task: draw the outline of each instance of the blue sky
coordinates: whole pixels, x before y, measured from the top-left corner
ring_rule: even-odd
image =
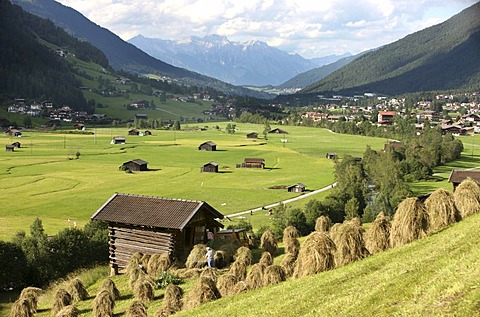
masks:
[[[191,36],[203,36],[211,34],[225,35],[231,41],[245,42],[251,40],[259,40],[290,53],[297,53],[307,58],[319,57],[350,52],[354,54],[393,42],[409,34],[442,22],[478,1],[479,0],[94,0],[56,0],[75,9],[97,24],[110,30],[126,41],[139,34],[152,38],[176,40]]]

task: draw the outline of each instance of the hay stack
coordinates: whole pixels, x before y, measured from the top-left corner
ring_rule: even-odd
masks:
[[[455,204],[460,214],[461,218],[464,218],[472,214],[476,213],[480,211],[480,187],[472,178],[467,178],[460,183],[457,187],[454,193],[454,198]]]
[[[238,281],[245,280],[246,276],[246,270],[247,266],[244,262],[240,261],[235,261],[231,266],[229,272],[231,274],[236,277],[236,278]]]
[[[297,229],[293,226],[287,226],[283,231],[283,241],[290,239],[296,239],[299,237],[299,233]]]
[[[297,258],[297,255],[296,255],[292,253],[286,253],[286,254],[282,260],[280,265],[283,267],[285,274],[286,277],[290,277],[292,276],[294,271]]]
[[[265,251],[270,252],[271,255],[275,257],[276,253],[278,245],[274,235],[272,231],[268,229],[262,234],[261,238],[260,245]]]
[[[139,252],[135,252],[130,258],[125,271],[127,275],[130,275],[132,270],[136,270],[141,264],[141,259],[143,256],[143,254]]]
[[[181,268],[183,269],[178,269],[172,272],[175,275],[182,279],[187,279],[198,278],[200,275],[202,271],[202,269],[196,268],[191,269]]]
[[[200,278],[192,290],[188,294],[186,297],[185,305],[187,309],[198,307],[198,306],[207,302],[215,300],[221,298],[221,295],[215,283],[212,279],[206,278]]]
[[[263,265],[259,263],[257,263],[252,266],[250,271],[249,271],[245,281],[249,289],[254,289],[261,288],[263,285],[263,278],[264,272],[266,267]]]
[[[415,197],[407,198],[400,203],[394,216],[391,226],[390,241],[391,247],[395,248],[404,245],[413,241],[424,237],[428,226],[427,216],[424,205],[419,200],[416,196]]]
[[[55,316],[56,317],[77,317],[80,313],[80,312],[76,307],[72,305],[68,305],[60,310]]]
[[[113,300],[117,300],[120,299],[120,293],[115,284],[110,278],[106,278],[102,283],[101,287],[100,288],[101,290],[105,290],[109,292]]]
[[[215,267],[219,269],[225,268],[225,267],[229,265],[230,262],[227,260],[227,256],[225,251],[219,250],[220,251],[215,251],[214,255],[214,259]]]
[[[70,283],[68,287],[68,291],[71,295],[74,302],[82,301],[87,299],[89,295],[88,292],[82,282],[79,278],[74,278]]]
[[[332,269],[335,267],[334,254],[336,248],[334,243],[327,234],[315,231],[306,238],[300,250],[295,266],[293,277],[297,278],[313,274]]]
[[[372,254],[374,254],[385,250],[389,248],[390,244],[390,234],[391,224],[389,218],[385,216],[384,212],[380,212],[367,231],[365,241],[367,250]]]
[[[10,317],[30,317],[34,316],[34,313],[29,301],[30,300],[24,299],[26,298],[19,297],[12,306],[10,312]]]
[[[140,264],[144,267],[147,268],[149,261],[151,257],[151,255],[149,254],[143,254],[143,255],[140,260]]]
[[[296,258],[300,249],[300,242],[297,240],[299,239],[286,239],[288,240],[284,240],[285,249],[285,253],[294,255]]]
[[[182,289],[178,286],[173,284],[170,284],[166,287],[163,302],[162,308],[156,312],[156,317],[160,317],[172,315],[181,310],[183,305],[182,300],[183,293]]]
[[[329,218],[325,216],[321,215],[323,216],[318,217],[315,224],[315,231],[324,233],[329,231],[331,224],[331,222]]]
[[[37,311],[38,302],[38,298],[40,295],[42,291],[42,289],[34,287],[27,287],[22,290],[22,291],[18,299],[22,299],[27,301],[30,308],[32,314],[35,314]]]
[[[146,275],[145,270],[144,272],[143,267],[140,263],[136,268],[132,266],[129,270],[129,272],[127,273],[129,277],[129,285],[132,290],[137,282],[138,281],[145,277]]]
[[[224,297],[235,294],[234,289],[235,291],[235,286],[238,282],[236,277],[234,275],[230,274],[227,273],[219,277],[217,285],[219,291],[222,297]]]
[[[273,284],[277,284],[283,281],[285,281],[286,277],[286,275],[284,270],[282,266],[278,265],[273,265],[266,267],[263,277],[263,285],[265,286]]]
[[[147,270],[148,274],[153,276],[157,276],[162,272],[164,272],[168,270],[172,264],[171,258],[170,257],[168,253],[162,253],[160,254],[154,254],[151,256],[147,265]]]
[[[245,266],[251,265],[253,260],[253,256],[251,251],[249,248],[245,247],[241,247],[237,249],[237,250],[234,257],[235,261],[236,262],[240,262],[244,264],[245,264]]]
[[[51,312],[52,316],[54,316],[61,310],[66,306],[70,305],[72,302],[72,296],[63,288],[59,288],[56,292],[53,299],[53,304]]]
[[[199,278],[207,278],[212,279],[216,284],[218,277],[218,270],[215,268],[205,268],[200,274]]]
[[[333,240],[336,246],[335,259],[336,266],[341,266],[356,261],[365,257],[369,255],[369,253],[365,246],[365,243],[363,238],[364,232],[363,228],[361,226],[359,221],[354,218],[351,220],[346,222],[341,226],[339,228],[334,240]]]
[[[452,194],[444,189],[440,188],[435,191],[426,199],[425,204],[426,212],[428,216],[428,233],[434,233],[451,224],[455,223],[461,217],[455,205],[454,199]]]
[[[267,267],[273,264],[273,259],[272,255],[268,252],[264,251],[266,252],[262,252],[261,259],[260,257],[259,263]]]
[[[232,262],[237,251],[239,247],[238,242],[239,241],[235,239],[236,242],[235,242],[224,244],[218,248],[217,252],[223,252],[223,255],[225,263],[227,263],[227,265]]]
[[[234,290],[234,294],[237,294],[248,291],[249,288],[248,287],[245,281],[240,281],[235,285]]]
[[[339,230],[342,225],[341,223],[336,223],[331,226],[329,231],[328,233],[331,239],[334,240]]]
[[[142,302],[137,300],[134,300],[128,308],[126,312],[126,316],[129,317],[147,317],[147,309],[146,305]]]
[[[152,281],[146,278],[142,278],[136,282],[133,289],[133,294],[135,298],[141,301],[146,302],[152,301],[154,297],[154,285]]]
[[[109,291],[105,289],[102,289],[96,296],[92,304],[93,308],[93,316],[96,317],[109,317],[113,316],[113,309],[115,305],[115,303],[114,299]]]
[[[192,250],[188,256],[185,264],[188,269],[197,268],[202,268],[206,266],[207,266],[207,260],[205,256],[206,254],[206,245],[202,244],[198,244],[194,246]]]

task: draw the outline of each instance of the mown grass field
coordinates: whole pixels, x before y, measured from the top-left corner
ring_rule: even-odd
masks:
[[[268,189],[272,186],[287,185],[303,182],[310,191],[333,183],[333,162],[325,158],[326,152],[337,152],[341,158],[345,154],[361,157],[367,145],[375,149],[383,148],[384,139],[335,134],[323,129],[300,127],[286,127],[288,143],[282,143],[283,135],[269,135],[268,139],[247,139],[245,134],[254,131],[263,132],[263,125],[237,124],[237,134],[224,133],[226,123],[220,123],[221,131],[214,129],[215,124],[210,124],[208,131],[154,131],[152,136],[128,136],[128,128],[109,129],[89,129],[96,134],[83,134],[25,132],[23,138],[12,138],[2,135],[0,139],[5,145],[19,140],[23,147],[13,152],[0,152],[0,199],[5,202],[0,212],[0,239],[8,240],[19,230],[27,230],[37,216],[41,219],[48,234],[54,234],[67,226],[67,218],[77,222],[78,226],[83,226],[94,212],[115,192],[198,200],[204,200],[225,215],[269,204],[299,195],[281,190]],[[118,170],[121,163],[137,158],[147,161],[150,171],[130,174]],[[266,170],[235,168],[247,157],[260,157],[266,160]],[[219,162],[220,173],[200,173],[200,166],[211,161]],[[197,146],[208,139],[216,143],[218,151],[214,152],[198,151]],[[117,135],[127,135],[127,145],[110,145],[110,139]],[[74,158],[77,151],[81,154],[78,160]]]

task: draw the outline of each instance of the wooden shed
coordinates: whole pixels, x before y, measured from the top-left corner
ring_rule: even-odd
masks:
[[[212,162],[207,163],[202,166],[201,171],[202,172],[211,172],[218,173],[218,163],[212,161]]]
[[[252,133],[248,133],[246,136],[247,138],[254,139],[258,138],[258,133],[256,132],[250,132]]]
[[[267,132],[270,134],[288,134],[288,132],[284,130],[279,128],[276,128]]]
[[[241,168],[265,168],[265,160],[262,158],[245,158],[243,163],[237,165],[236,167]]]
[[[146,130],[144,133],[145,136],[150,135],[152,135],[152,132],[150,130]]]
[[[337,153],[334,153],[330,152],[326,154],[326,158],[331,160],[335,159],[339,158],[338,157]]]
[[[138,135],[140,134],[139,130],[135,129],[132,129],[128,131],[128,135]]]
[[[21,147],[21,143],[19,142],[13,142],[11,145],[16,148],[20,148]]]
[[[458,185],[464,180],[469,177],[475,181],[479,184],[480,184],[480,171],[468,170],[457,170],[453,169],[449,177],[448,182],[452,183],[453,185],[453,191],[455,191]]]
[[[211,141],[207,141],[199,145],[198,150],[212,151],[216,151],[216,145],[215,143]]]
[[[14,148],[16,148],[12,145],[6,145],[6,152],[14,152]]]
[[[72,127],[76,130],[83,130],[81,131],[85,130],[85,125],[80,123],[77,123]]]
[[[148,254],[168,253],[174,258],[184,258],[195,244],[206,243],[206,228],[215,233],[224,226],[215,219],[224,219],[222,214],[205,202],[149,196],[116,193],[91,216],[91,220],[100,220],[108,223],[109,231],[109,257],[112,268],[116,274],[119,268],[125,268],[132,255],[137,252]]]
[[[140,159],[133,159],[135,160],[128,161],[123,163],[120,167],[121,170],[140,171],[147,171],[148,169],[148,162],[145,161]]]
[[[117,136],[112,139],[111,144],[125,144],[126,142],[126,138],[121,136]]]
[[[290,192],[296,192],[298,193],[305,192],[306,187],[305,185],[301,183],[296,183],[298,184],[291,185],[287,187],[287,191]]]
[[[9,136],[20,137],[22,136],[22,134],[20,130],[16,129],[8,129],[5,133]]]

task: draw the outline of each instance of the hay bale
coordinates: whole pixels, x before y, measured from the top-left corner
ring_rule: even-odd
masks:
[[[293,273],[295,268],[295,264],[297,259],[297,255],[290,253],[286,253],[280,264],[283,268],[285,273],[285,275],[287,278],[293,276]]]
[[[366,237],[365,242],[367,250],[372,254],[374,254],[385,250],[389,248],[390,244],[390,234],[391,224],[389,218],[385,216],[384,212],[380,212],[369,228],[366,233]]]
[[[55,316],[56,317],[77,317],[80,313],[80,311],[76,307],[72,305],[68,305],[61,309]]]
[[[278,245],[274,235],[272,231],[268,229],[262,234],[261,238],[260,245],[265,251],[270,252],[271,255],[275,257],[276,253]]]
[[[329,231],[331,225],[331,221],[327,216],[323,216],[323,215],[316,219],[315,227],[315,231],[324,233]]]
[[[76,302],[85,300],[88,298],[89,294],[81,280],[78,278],[74,278],[69,284],[68,288],[68,292],[71,294],[73,302]]]
[[[235,286],[233,292],[235,294],[237,294],[248,291],[249,289],[247,283],[244,281],[239,281]]]
[[[172,315],[181,310],[183,305],[182,301],[183,291],[178,285],[170,284],[166,287],[162,307],[157,312],[155,316],[160,317]]]
[[[234,291],[235,286],[238,282],[236,277],[234,275],[230,274],[227,273],[219,277],[218,280],[217,286],[220,293],[222,297],[224,297],[235,294]]]
[[[27,287],[22,290],[20,295],[19,298],[23,299],[28,301],[30,309],[31,309],[31,313],[34,314],[37,312],[38,300],[39,297],[42,291],[42,289],[35,287]]]
[[[162,272],[164,272],[168,270],[172,264],[172,262],[170,257],[168,253],[161,253],[159,254],[154,254],[151,256],[147,265],[147,270],[148,274],[153,276],[157,276]]]
[[[30,305],[30,301],[27,299],[20,297],[20,298],[16,300],[14,304],[12,306],[10,312],[10,317],[31,317],[35,314],[31,311],[33,310],[31,306]]]
[[[263,285],[263,278],[264,272],[266,267],[263,265],[259,263],[257,263],[252,266],[246,277],[245,281],[249,289],[254,289],[261,288]]]
[[[335,267],[334,254],[336,248],[334,243],[330,237],[325,233],[314,231],[306,238],[301,247],[298,256],[295,266],[293,277],[297,278],[318,273],[324,271],[332,269]]]
[[[54,316],[62,309],[66,306],[70,305],[72,302],[72,296],[63,288],[59,288],[55,293],[53,300],[53,303],[51,311],[52,316]]]
[[[191,251],[188,256],[185,264],[188,269],[197,268],[202,268],[206,266],[207,266],[207,260],[205,256],[206,254],[206,245],[202,244],[196,244]]]
[[[444,189],[440,188],[435,191],[426,199],[425,204],[426,211],[428,218],[428,233],[434,233],[438,231],[447,226],[456,222],[460,219],[460,215],[455,205],[454,199],[452,194]]]
[[[297,256],[300,249],[300,242],[297,240],[299,239],[288,238],[290,239],[284,240],[285,249],[285,253],[289,253],[295,256],[295,257]]]
[[[115,305],[115,301],[109,290],[105,289],[101,289],[97,294],[95,298],[92,303],[92,312],[94,317],[112,317],[113,315],[113,309]]]
[[[126,314],[127,317],[147,317],[147,308],[145,304],[141,301],[137,300],[134,300],[127,309]]]
[[[288,239],[297,239],[300,235],[297,229],[293,226],[287,226],[283,231],[283,237],[282,241],[284,241]]]
[[[263,253],[262,251],[261,259],[260,257],[259,263],[265,266],[269,266],[273,264],[273,259],[272,255],[268,252],[264,251]]]
[[[244,264],[247,266],[251,265],[253,260],[253,256],[251,251],[249,248],[245,247],[241,247],[237,249],[237,250],[234,257],[235,261],[236,262],[240,262]]]
[[[101,290],[105,290],[109,292],[113,300],[117,300],[120,299],[120,293],[115,284],[110,278],[106,278],[102,283],[100,289]]]
[[[235,276],[238,281],[245,280],[246,276],[246,270],[247,266],[244,262],[240,261],[235,261],[231,266],[229,272],[231,274]]]
[[[407,198],[400,203],[394,216],[391,224],[390,241],[391,247],[395,248],[406,244],[418,239],[423,238],[426,234],[428,224],[426,211],[424,206],[417,197],[410,197],[412,198]]]
[[[285,281],[286,277],[286,275],[284,270],[282,266],[278,265],[273,265],[266,267],[263,277],[263,285],[265,286],[273,284],[277,284],[283,281]]]
[[[461,218],[464,218],[472,214],[480,212],[480,187],[472,178],[467,178],[460,183],[455,190],[454,195],[453,193],[455,204],[460,214]]]
[[[212,279],[206,278],[200,278],[197,282],[193,289],[187,294],[185,301],[185,308],[189,309],[197,307],[202,304],[211,301],[221,298],[221,295],[215,283]]]
[[[135,298],[141,301],[146,302],[152,301],[154,298],[154,286],[151,280],[145,279],[147,278],[142,278],[135,283],[133,290],[133,294]]]
[[[359,222],[355,218],[351,220],[346,222],[341,226],[339,228],[334,240],[333,240],[336,246],[335,259],[336,266],[341,266],[363,258],[369,255],[369,253],[365,246],[365,243],[363,237],[364,231]]]

